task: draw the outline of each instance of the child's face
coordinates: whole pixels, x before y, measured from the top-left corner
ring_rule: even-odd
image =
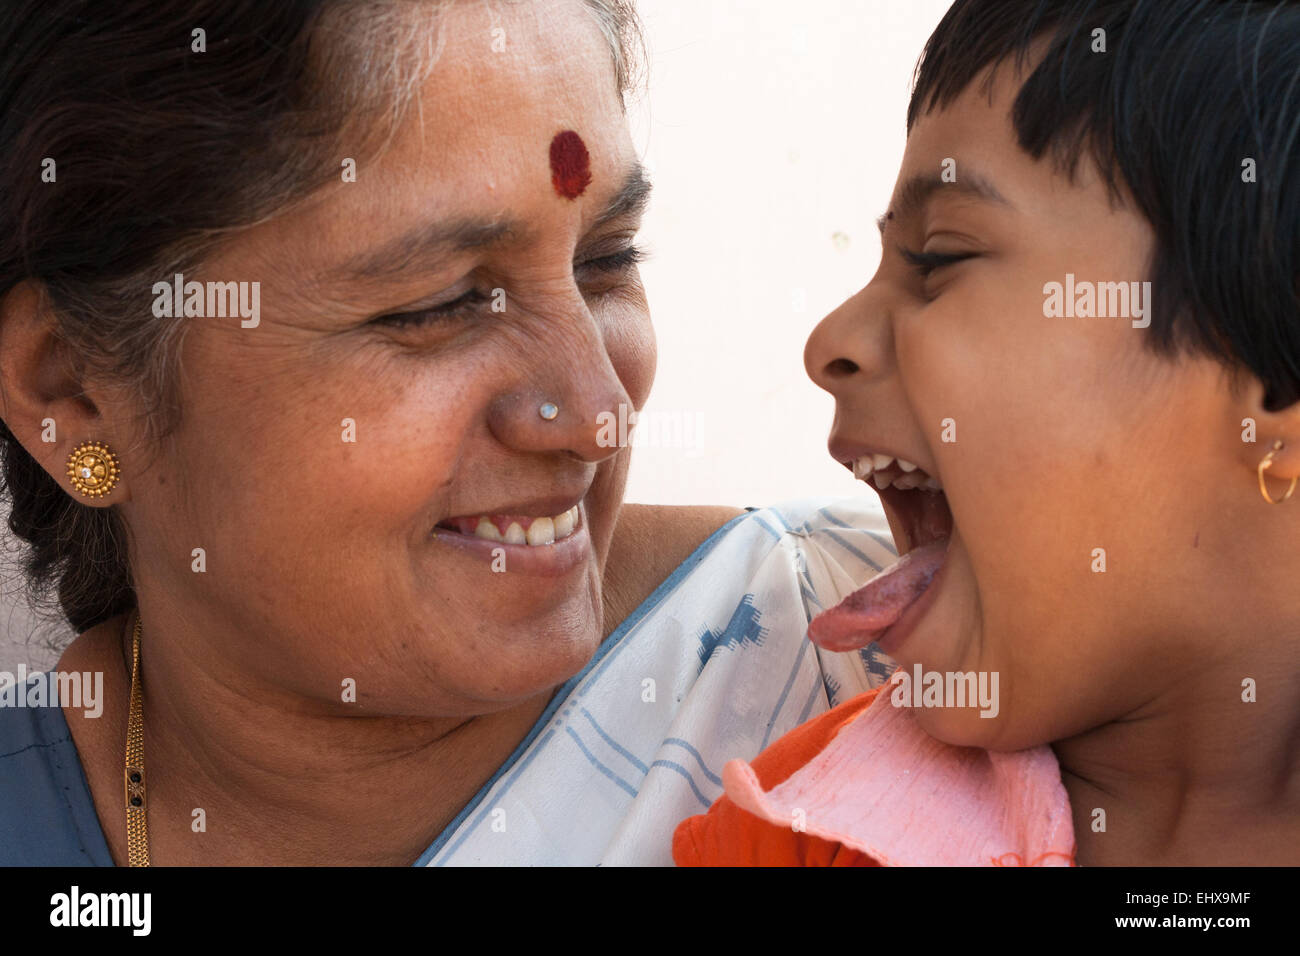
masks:
[[[1236,399],[1219,364],[1198,358],[1162,359],[1147,348],[1139,318],[1045,317],[1045,283],[1118,282],[1145,281],[1154,239],[1149,225],[1128,200],[1113,206],[1092,162],[1083,160],[1073,182],[1048,159],[1036,162],[1018,147],[1009,114],[1020,80],[1007,65],[987,96],[977,80],[949,108],[920,117],[911,132],[883,234],[883,260],[871,283],[817,326],[804,355],[810,376],[837,399],[830,453],[845,464],[868,450],[905,458],[941,480],[954,521],[944,566],[902,643],[884,646],[907,670],[999,672],[999,715],[986,720],[976,708],[916,711],[929,733],[953,743],[1012,749],[1058,740],[1133,712],[1208,662],[1238,609],[1223,578],[1222,560],[1240,536],[1233,509],[1252,507],[1253,447],[1240,442],[1246,398]],[[923,276],[898,250],[974,256]],[[896,538],[907,525],[906,499],[925,492],[895,492],[885,504]],[[908,186],[917,181],[940,180],[932,190]],[[990,186],[999,199],[977,193],[976,185]]]

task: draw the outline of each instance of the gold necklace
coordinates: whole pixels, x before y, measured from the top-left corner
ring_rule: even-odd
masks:
[[[128,867],[150,867],[148,840],[146,787],[144,753],[142,698],[142,684],[139,670],[142,621],[137,613],[132,642],[131,686],[126,742],[125,775],[125,803],[128,844]]]

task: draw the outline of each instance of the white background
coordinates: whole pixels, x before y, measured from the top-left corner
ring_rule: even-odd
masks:
[[[802,365],[803,345],[818,320],[871,280],[881,252],[875,220],[886,208],[905,144],[905,113],[915,62],[949,0],[642,0],[640,7],[650,46],[648,92],[632,105],[634,135],[656,187],[642,239],[653,257],[642,268],[659,341],[660,368],[646,413],[666,423],[703,420],[694,449],[635,446],[628,501],[760,505],[804,495],[855,495],[865,489],[825,452],[834,402],[807,378]]]

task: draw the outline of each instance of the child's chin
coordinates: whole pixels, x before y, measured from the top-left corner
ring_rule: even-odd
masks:
[[[930,736],[942,742],[953,746],[972,747],[997,751],[1022,749],[1022,746],[1007,746],[1005,741],[1009,727],[1001,712],[992,717],[980,717],[980,708],[934,708],[916,707],[911,709],[920,727]]]

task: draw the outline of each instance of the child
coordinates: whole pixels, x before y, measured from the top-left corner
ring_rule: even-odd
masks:
[[[724,773],[727,796],[677,828],[673,854],[678,864],[1300,864],[1300,503],[1292,499],[1300,469],[1300,5],[1202,0],[957,0],[927,44],[909,110],[907,151],[882,229],[883,259],[872,282],[817,326],[805,349],[808,374],[838,401],[830,453],[880,493],[902,560],[812,623],[809,636],[822,647],[847,651],[874,642],[902,666],[886,687],[849,701],[778,740],[749,765],[733,760]]]

